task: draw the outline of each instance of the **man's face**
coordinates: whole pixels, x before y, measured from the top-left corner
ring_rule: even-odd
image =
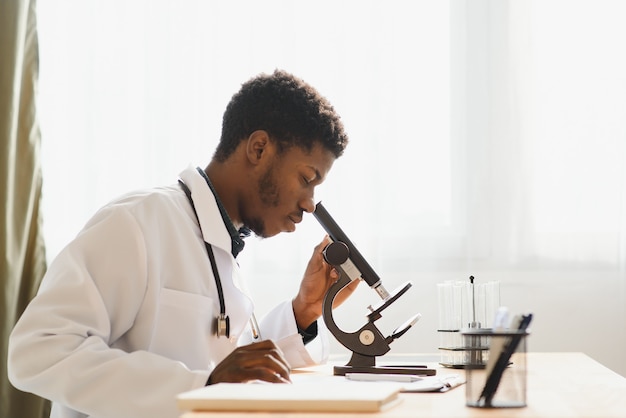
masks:
[[[273,153],[259,170],[251,197],[246,207],[242,209],[242,219],[244,224],[254,232],[257,236],[265,238],[273,236],[281,232],[295,232],[296,224],[302,220],[303,212],[313,212],[315,208],[314,193],[315,187],[322,183],[333,164],[335,156],[317,143],[309,154],[297,146],[292,147],[279,154]]]

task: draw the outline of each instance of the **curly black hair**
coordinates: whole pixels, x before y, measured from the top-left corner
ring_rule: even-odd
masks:
[[[329,102],[311,86],[293,75],[281,70],[275,70],[271,75],[261,74],[244,83],[239,91],[232,98],[227,107],[223,116],[221,138],[214,155],[217,161],[223,162],[232,154],[241,141],[257,130],[265,130],[276,143],[280,152],[294,145],[310,152],[315,143],[319,142],[337,157],[341,156],[348,142],[342,122]]]

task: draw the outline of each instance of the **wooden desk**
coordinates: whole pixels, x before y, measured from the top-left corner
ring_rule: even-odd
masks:
[[[528,383],[527,406],[522,408],[486,409],[465,406],[465,385],[444,393],[401,393],[402,403],[381,413],[244,413],[185,413],[180,418],[291,418],[295,417],[312,418],[361,418],[365,417],[406,418],[427,417],[440,418],[492,417],[573,418],[626,418],[626,378],[614,372],[582,353],[528,353],[527,363],[528,369]],[[429,367],[437,368],[439,375],[458,373],[465,371],[442,368],[435,363],[428,363]],[[318,372],[329,373],[329,368],[320,368]]]

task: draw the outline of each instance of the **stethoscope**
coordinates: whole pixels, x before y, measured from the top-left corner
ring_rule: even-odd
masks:
[[[205,246],[210,262],[216,286],[220,308],[220,312],[216,319],[216,333],[218,337],[222,337],[230,338],[230,322],[229,318],[226,314],[225,302],[221,280],[215,259],[214,253],[212,247],[208,242],[204,241]],[[204,236],[198,215],[193,201],[191,195],[191,191],[183,181],[179,179],[178,182],[181,186],[187,197],[193,210],[199,226],[202,236]],[[253,312],[250,319],[250,324],[254,340],[261,338],[260,331],[254,312]]]

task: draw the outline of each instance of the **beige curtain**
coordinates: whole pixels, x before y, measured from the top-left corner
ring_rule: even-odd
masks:
[[[20,418],[43,417],[49,415],[49,403],[31,394],[20,392],[9,383],[7,377],[7,344],[11,329],[29,301],[34,295],[46,268],[45,251],[41,229],[40,202],[41,193],[40,134],[37,122],[35,100],[38,72],[38,46],[36,22],[36,0],[0,0],[0,199],[5,203],[0,208],[0,276],[2,295],[0,302],[0,418]]]

